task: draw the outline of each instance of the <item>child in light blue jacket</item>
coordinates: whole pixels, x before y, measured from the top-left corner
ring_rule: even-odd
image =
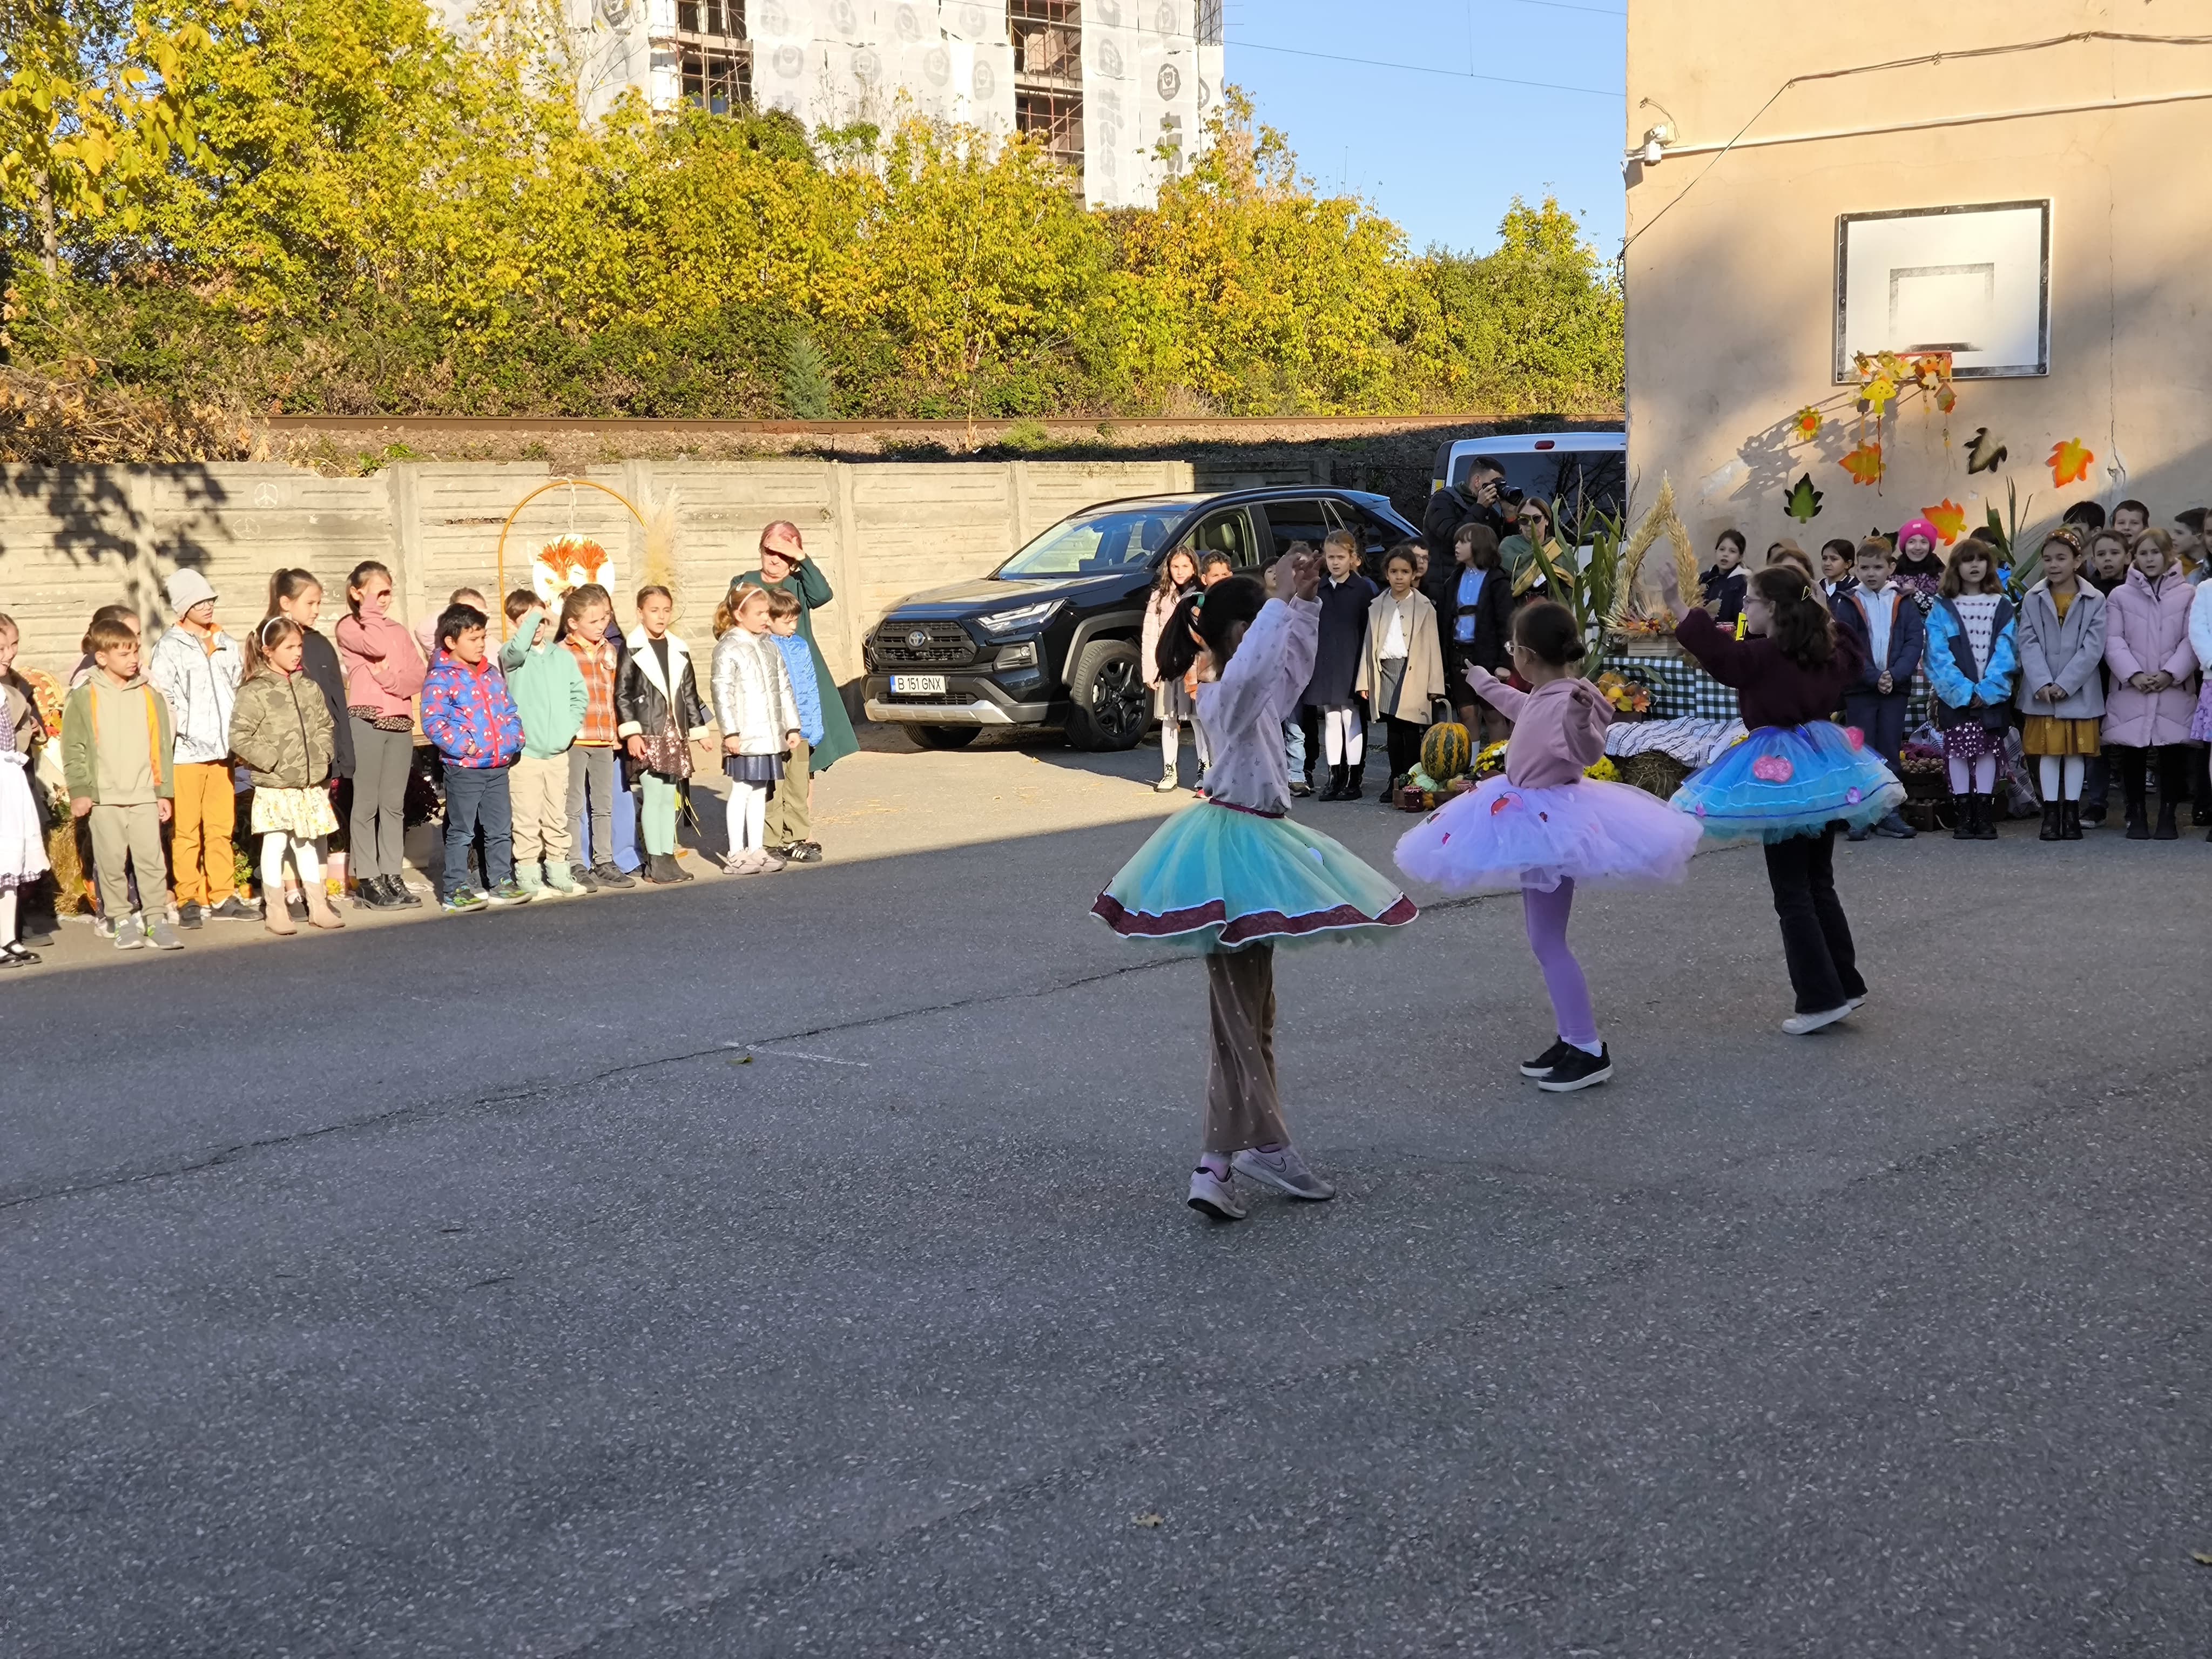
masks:
[[[2018,661],[2014,611],[1996,571],[1993,550],[1976,539],[1960,543],[1943,574],[1939,597],[1926,616],[1924,661],[1931,690],[1931,714],[1944,737],[1950,787],[1959,811],[1954,839],[1996,840],[1995,793],[1998,766],[2009,726]]]
[[[824,734],[823,690],[817,681],[808,642],[797,633],[801,607],[795,594],[770,589],[770,636],[786,662],[800,721],[802,740],[786,757],[784,772],[767,807],[766,841],[770,851],[787,862],[818,863],[823,854],[819,843],[811,839],[811,761],[813,746],[821,743]]]

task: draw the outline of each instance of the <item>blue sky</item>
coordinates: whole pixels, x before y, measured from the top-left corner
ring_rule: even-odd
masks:
[[[1226,78],[1251,94],[1261,120],[1286,132],[1306,173],[1325,191],[1345,186],[1402,226],[1414,252],[1434,243],[1478,252],[1494,246],[1498,222],[1516,193],[1533,201],[1555,193],[1604,255],[1618,249],[1624,215],[1621,167],[1626,0],[1225,0]],[[1345,58],[1460,71],[1451,75],[1364,66]],[[1603,89],[1608,95],[1545,89],[1534,82]],[[1468,79],[1468,69],[1497,80]]]

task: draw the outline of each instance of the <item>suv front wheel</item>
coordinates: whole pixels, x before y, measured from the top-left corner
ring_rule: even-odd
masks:
[[[1095,641],[1082,648],[1068,679],[1073,706],[1066,728],[1070,746],[1088,751],[1127,750],[1140,741],[1149,716],[1149,694],[1139,672],[1139,654],[1135,644],[1126,641]]]

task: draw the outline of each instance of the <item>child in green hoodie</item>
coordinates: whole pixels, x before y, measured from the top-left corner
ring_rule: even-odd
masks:
[[[570,750],[580,729],[587,708],[588,690],[574,653],[556,643],[549,611],[532,589],[518,589],[507,594],[503,606],[511,630],[498,659],[522,721],[525,749],[511,771],[515,879],[532,897],[577,896],[583,891],[571,875],[572,836],[568,810]]]

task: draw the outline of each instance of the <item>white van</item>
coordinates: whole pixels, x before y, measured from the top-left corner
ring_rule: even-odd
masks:
[[[1432,471],[1431,494],[1449,485],[1463,488],[1474,458],[1486,455],[1505,466],[1505,489],[1522,496],[1564,502],[1570,515],[1588,510],[1619,514],[1627,495],[1625,429],[1510,434],[1448,441],[1439,447]]]

